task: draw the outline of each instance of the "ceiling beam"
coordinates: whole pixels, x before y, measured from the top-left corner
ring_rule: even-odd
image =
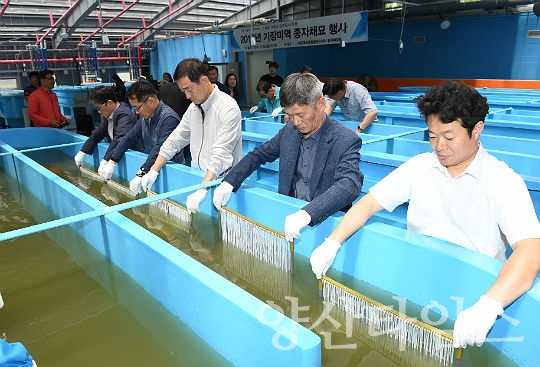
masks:
[[[190,11],[196,9],[200,5],[209,1],[207,0],[191,0],[191,1],[172,10],[173,14],[169,16],[170,12],[168,7],[164,9],[152,19],[151,26],[141,32],[136,33],[134,37],[129,41],[137,46],[147,41],[154,39],[155,34],[159,32],[170,23],[182,16],[187,14]]]
[[[68,15],[63,22],[63,27],[58,26],[53,34],[52,39],[53,48],[58,48],[66,39],[61,38],[62,33],[66,33],[71,36],[77,29],[80,25],[88,16],[91,13],[98,7],[100,0],[82,0],[77,3],[75,7]]]
[[[250,6],[252,7],[247,6],[244,10],[238,12],[232,16],[222,21],[221,23],[234,23],[238,22],[247,21],[261,17],[263,14],[267,14],[271,12],[275,12],[276,8],[288,5],[295,2],[295,0],[262,0]]]

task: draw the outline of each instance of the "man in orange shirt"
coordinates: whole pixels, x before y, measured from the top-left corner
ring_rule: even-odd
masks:
[[[52,90],[55,84],[55,80],[53,71],[46,69],[39,72],[40,86],[37,90],[30,94],[28,98],[28,115],[34,127],[49,127],[60,128],[69,125],[69,119],[61,114],[60,108],[57,95]]]

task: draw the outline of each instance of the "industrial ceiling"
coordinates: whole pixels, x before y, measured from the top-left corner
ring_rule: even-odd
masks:
[[[302,19],[365,10],[369,11],[368,22],[390,22],[402,19],[429,18],[445,19],[450,17],[508,12],[531,11],[535,1],[515,0],[447,0],[431,1],[421,0],[399,1],[374,0],[165,0],[0,0],[0,50],[5,51],[25,50],[29,44],[54,49],[72,50],[81,44],[94,42],[102,50],[108,48],[112,50],[129,45],[147,45],[152,42],[168,38],[184,37],[202,32],[219,32],[256,23]]]

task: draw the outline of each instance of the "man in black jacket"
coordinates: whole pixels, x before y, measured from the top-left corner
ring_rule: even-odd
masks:
[[[104,139],[110,144],[101,162],[100,167],[104,166],[110,158],[115,148],[124,135],[128,133],[135,124],[136,120],[136,116],[131,109],[126,103],[118,101],[117,96],[113,88],[105,86],[98,86],[89,91],[88,98],[94,105],[102,117],[101,123],[92,133],[74,159],[75,163],[79,168],[82,165],[86,154],[92,154],[98,143]],[[139,141],[132,149],[143,152],[142,141]]]

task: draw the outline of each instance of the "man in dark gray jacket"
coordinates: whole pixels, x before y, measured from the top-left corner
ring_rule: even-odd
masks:
[[[114,150],[122,138],[132,129],[136,122],[136,116],[128,105],[118,101],[117,96],[113,88],[106,86],[97,86],[90,90],[88,98],[94,105],[102,117],[101,123],[92,133],[75,157],[75,163],[79,168],[83,163],[86,154],[92,154],[100,141],[105,140],[109,146],[102,159],[100,166],[102,168],[110,158]],[[131,148],[143,152],[142,139]]]
[[[143,189],[140,185],[142,177],[148,172],[156,159],[163,143],[180,122],[180,118],[174,110],[158,99],[156,90],[148,81],[139,81],[132,84],[127,92],[130,104],[139,116],[139,119],[129,133],[125,135],[117,146],[108,162],[103,169],[98,171],[101,177],[107,180],[111,178],[116,164],[123,156],[124,153],[140,139],[142,139],[144,147],[144,153],[148,154],[148,157],[141,167],[136,176],[130,183],[130,188],[134,193],[138,193]],[[184,157],[182,152],[178,152],[171,160],[178,163],[184,163]]]
[[[278,193],[298,198],[309,202],[306,206],[297,212],[286,217],[285,222],[285,236],[289,241],[300,236],[300,230],[309,224],[315,225],[341,209],[347,209],[360,193],[363,182],[363,175],[359,168],[360,150],[362,142],[358,135],[337,121],[328,117],[325,113],[326,102],[319,84],[319,80],[311,73],[296,73],[288,76],[281,87],[281,104],[290,120],[271,140],[257,147],[243,158],[225,177],[223,181],[215,190],[213,201],[218,210],[228,201],[232,192],[237,190],[245,179],[263,164],[274,161],[279,157],[279,176]]]

